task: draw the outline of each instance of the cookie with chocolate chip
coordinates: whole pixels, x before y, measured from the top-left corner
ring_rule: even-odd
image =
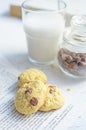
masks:
[[[57,86],[51,85],[48,84],[47,87],[47,93],[45,101],[41,108],[38,110],[43,111],[49,111],[54,109],[58,109],[62,107],[64,104],[64,99],[63,95],[61,91]]]
[[[20,76],[18,78],[18,86],[21,87],[26,83],[30,83],[28,82],[33,81],[39,80],[43,82],[44,83],[48,82],[47,81],[47,78],[45,74],[43,74],[45,73],[40,70],[33,68],[30,69],[26,70],[20,74]]]
[[[16,96],[15,103],[16,110],[22,114],[26,114],[24,115],[35,113],[38,109],[39,111],[39,109],[43,104],[45,99],[46,91],[46,87],[42,81],[36,80],[38,81],[33,81],[29,83],[24,84],[24,86],[19,89]]]

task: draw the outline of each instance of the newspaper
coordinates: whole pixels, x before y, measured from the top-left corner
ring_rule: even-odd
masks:
[[[80,115],[79,109],[77,109],[76,103],[80,94],[86,93],[85,86],[84,88],[85,82],[86,81],[79,82],[79,80],[71,81],[73,79],[70,79],[61,74],[61,73],[57,67],[55,66],[50,66],[46,67],[40,66],[35,66],[29,63],[27,59],[25,58],[27,57],[25,53],[25,55],[13,55],[15,56],[9,55],[4,55],[0,54],[0,130],[45,130],[67,130],[69,126],[71,126],[76,119],[78,115],[79,113]],[[65,104],[62,108],[58,110],[54,110],[49,112],[41,112],[39,111],[34,114],[30,115],[22,115],[16,111],[14,104],[15,96],[18,89],[17,82],[17,77],[23,70],[33,67],[43,70],[46,74],[48,78],[48,82],[59,86],[63,92],[65,96]],[[70,90],[72,91],[67,91],[68,88],[72,89]],[[83,84],[82,88],[79,87]],[[78,87],[78,91],[77,89]]]

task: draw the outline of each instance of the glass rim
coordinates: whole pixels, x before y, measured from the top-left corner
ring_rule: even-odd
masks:
[[[28,11],[33,12],[41,11],[54,12],[62,12],[67,6],[67,4],[62,0],[58,2],[65,4],[63,5],[65,6],[61,7],[61,9],[54,10],[50,9],[52,10],[48,9],[43,9],[39,8],[36,10],[32,10],[35,8],[29,9],[26,7],[25,8],[25,3],[28,3],[26,2],[30,0],[25,0],[21,5],[22,9],[25,9],[23,10],[30,12]]]

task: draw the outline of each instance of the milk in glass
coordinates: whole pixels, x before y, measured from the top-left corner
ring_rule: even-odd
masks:
[[[29,13],[25,16],[24,21],[24,28],[26,36],[28,48],[28,54],[29,60],[35,63],[37,62],[41,64],[41,63],[45,64],[49,64],[53,62],[56,57],[59,45],[62,39],[64,29],[65,25],[64,19],[62,15],[61,14],[57,12],[52,12],[54,11],[50,12],[42,11],[34,12],[34,11]]]

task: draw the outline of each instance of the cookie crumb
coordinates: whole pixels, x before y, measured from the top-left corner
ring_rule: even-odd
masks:
[[[71,88],[67,88],[67,91],[71,91]]]
[[[81,115],[77,117],[79,118],[83,117],[81,116]]]
[[[51,64],[50,66],[51,68],[55,68],[55,64]]]

